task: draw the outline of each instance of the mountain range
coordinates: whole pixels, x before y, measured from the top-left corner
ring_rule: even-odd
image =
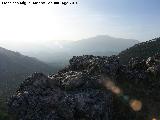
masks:
[[[92,38],[83,39],[75,41],[51,41],[43,43],[41,42],[33,44],[24,44],[26,45],[21,48],[21,46],[20,45],[18,48],[16,47],[12,50],[18,51],[28,56],[30,56],[38,58],[40,60],[50,64],[51,65],[63,68],[65,66],[68,64],[68,60],[74,56],[85,55],[89,55],[91,54],[97,56],[105,56],[116,55],[120,52],[140,42],[138,40],[130,39],[117,38],[106,35],[98,35],[100,36],[90,37]]]

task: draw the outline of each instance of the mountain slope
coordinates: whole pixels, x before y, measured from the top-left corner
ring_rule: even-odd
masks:
[[[34,72],[43,72],[47,74],[52,72],[53,74],[54,70],[55,69],[42,62],[34,58],[29,57],[19,54],[21,53],[11,51],[0,47],[0,87],[1,91],[0,94],[8,94],[9,90],[11,93],[15,87],[21,82],[20,80],[26,76],[29,75]]]
[[[160,53],[160,38],[155,38],[155,39],[147,41],[148,42],[143,42],[135,45],[132,47],[121,52],[119,55],[121,62],[126,63],[128,62],[130,58],[133,58],[138,57],[142,59],[145,59],[156,54],[156,53]]]

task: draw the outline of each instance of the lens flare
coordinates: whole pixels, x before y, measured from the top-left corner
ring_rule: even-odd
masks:
[[[130,107],[135,111],[140,111],[142,108],[142,102],[138,100],[131,100],[130,103]]]
[[[107,81],[105,81],[105,87],[110,90],[113,89],[111,88],[115,86],[114,82],[113,82],[109,80]]]
[[[136,112],[140,111],[142,108],[142,102],[141,101],[136,99],[131,99],[131,101],[129,96],[124,94],[121,88],[116,85],[111,79],[107,78],[103,81],[103,85],[107,88],[106,89],[110,90],[110,91],[118,96],[123,98],[123,100],[125,100],[128,104],[129,102],[130,107]],[[152,120],[157,120],[153,118]]]
[[[154,120],[158,120],[155,118],[151,119]]]
[[[109,90],[113,92],[114,94],[118,95],[122,94],[122,90],[117,86],[116,87],[115,83],[109,80],[105,82],[105,87]]]
[[[114,94],[119,95],[122,93],[120,88],[116,86],[113,86],[111,89],[111,90]]]

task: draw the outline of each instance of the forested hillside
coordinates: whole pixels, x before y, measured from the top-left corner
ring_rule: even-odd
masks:
[[[122,63],[126,63],[130,60],[129,59],[133,58],[138,57],[142,59],[145,59],[149,57],[154,55],[155,54],[160,52],[160,38],[157,38],[150,40],[146,42],[144,42],[137,44],[130,48],[125,50],[126,51],[122,51],[119,55],[120,59]]]
[[[19,83],[21,83],[24,78],[34,72],[43,72],[47,74],[55,72],[55,69],[57,68],[53,68],[44,63],[40,61],[35,58],[30,58],[32,57],[25,56],[17,52],[14,52],[0,47],[0,95],[5,96],[6,96],[10,93],[13,92],[14,88],[16,88]]]

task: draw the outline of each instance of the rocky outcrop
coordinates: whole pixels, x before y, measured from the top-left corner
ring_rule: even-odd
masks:
[[[43,73],[35,73],[30,77],[25,80],[18,89],[14,96],[11,97],[8,103],[9,108],[9,112],[15,115],[16,119],[21,120],[134,120],[151,119],[152,115],[151,114],[152,112],[155,116],[158,114],[155,112],[160,110],[160,108],[156,105],[160,104],[153,105],[155,102],[160,100],[160,99],[157,95],[159,94],[158,88],[160,87],[159,76],[160,69],[159,56],[157,55],[146,60],[141,60],[137,58],[131,59],[128,65],[124,66],[119,63],[118,57],[114,56],[108,57],[103,57],[89,55],[74,57],[69,61],[70,65],[57,73],[46,77]],[[151,104],[153,108],[151,110]],[[138,114],[135,113],[138,111]]]
[[[111,57],[106,57],[84,56],[79,57],[73,57],[70,61],[70,65],[66,68],[53,75],[47,76],[41,73],[35,73],[30,77],[25,80],[21,85],[14,96],[10,98],[9,105],[8,103],[10,112],[14,114],[17,118],[15,119],[26,120],[80,120],[84,119],[95,120],[112,120],[112,93],[104,87],[103,83],[102,74],[106,73],[109,75],[116,74],[117,68],[118,70],[119,65],[118,61],[115,56]]]

